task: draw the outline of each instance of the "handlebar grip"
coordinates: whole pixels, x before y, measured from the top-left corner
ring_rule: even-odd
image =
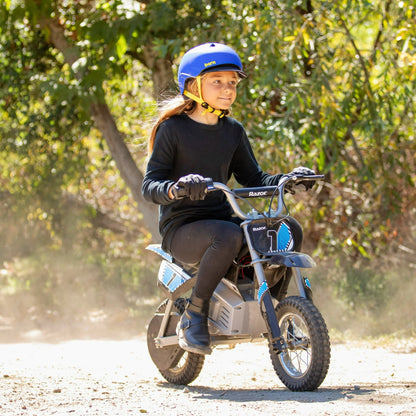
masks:
[[[296,175],[297,179],[303,181],[315,181],[320,179],[324,179],[325,177],[325,175]]]
[[[319,174],[317,175],[312,175],[313,180],[324,179],[325,177],[325,175],[323,174]]]
[[[207,192],[211,192],[216,190],[214,186],[214,183],[212,178],[206,177],[208,178],[204,178],[205,183],[206,181],[207,188]]]

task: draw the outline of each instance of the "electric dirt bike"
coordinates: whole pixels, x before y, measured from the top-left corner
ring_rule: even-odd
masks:
[[[278,377],[291,391],[310,391],[318,388],[326,376],[330,361],[330,344],[327,327],[321,314],[313,302],[310,282],[302,271],[315,265],[314,260],[306,254],[293,251],[294,238],[286,220],[288,214],[284,199],[286,193],[292,192],[306,182],[322,179],[322,175],[301,175],[292,173],[282,176],[277,186],[250,188],[230,189],[224,184],[207,180],[208,191],[223,191],[235,213],[242,220],[241,225],[245,238],[244,248],[217,287],[210,301],[208,323],[213,347],[220,345],[234,346],[238,343],[255,341],[267,339],[271,361]],[[158,275],[158,284],[166,296],[148,325],[147,342],[150,355],[161,374],[168,382],[179,385],[189,384],[197,378],[202,369],[205,356],[185,351],[178,346],[177,326],[187,302],[186,296],[195,284],[198,265],[185,265],[179,263],[155,244],[146,247],[163,258]],[[269,209],[262,213],[253,206],[247,198],[270,198]],[[289,279],[295,279],[298,296],[286,296]],[[236,200],[243,199],[251,206],[251,211],[244,214]],[[277,198],[276,209],[272,209],[272,200]]]

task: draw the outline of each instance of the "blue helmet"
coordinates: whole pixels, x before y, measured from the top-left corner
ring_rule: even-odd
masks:
[[[241,78],[246,78],[247,74],[243,70],[241,61],[238,55],[231,47],[218,43],[206,43],[197,46],[187,51],[184,55],[180,63],[178,71],[178,80],[180,91],[183,95],[185,88],[185,83],[188,78],[194,78],[203,73],[218,71],[236,71]]]

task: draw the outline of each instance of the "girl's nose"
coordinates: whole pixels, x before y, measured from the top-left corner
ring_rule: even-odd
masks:
[[[235,90],[235,86],[230,84],[225,84],[224,86],[224,90],[228,92],[233,92]]]

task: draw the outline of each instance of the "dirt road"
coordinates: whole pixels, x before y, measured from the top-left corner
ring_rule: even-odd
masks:
[[[231,415],[378,415],[416,415],[416,351],[415,344],[400,346],[399,350],[380,348],[373,348],[369,345],[333,345],[330,370],[321,388],[315,392],[295,393],[287,390],[279,381],[273,371],[268,355],[266,344],[241,345],[232,350],[217,349],[207,358],[201,374],[195,382],[187,387],[168,384],[159,374],[148,356],[145,338],[141,336],[133,339],[119,341],[89,340],[48,343],[33,342],[0,344],[0,416],[14,415],[134,415],[145,414],[162,416]]]

